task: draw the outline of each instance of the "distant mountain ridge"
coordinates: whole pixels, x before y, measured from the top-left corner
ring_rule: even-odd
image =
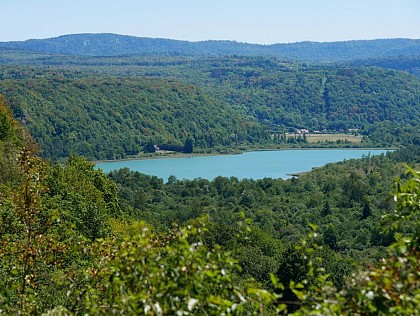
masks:
[[[66,35],[45,39],[33,39],[22,41],[0,42],[0,48],[16,49],[20,50],[69,55],[90,56],[125,56],[129,55],[144,56],[221,56],[225,55],[270,56],[308,61],[314,61],[331,62],[370,58],[407,56],[420,55],[420,39],[389,39],[359,40],[336,42],[302,42],[286,44],[275,44],[267,45],[243,43],[232,41],[224,41],[212,40],[195,42],[158,38],[139,37],[106,33],[99,34],[82,34]]]

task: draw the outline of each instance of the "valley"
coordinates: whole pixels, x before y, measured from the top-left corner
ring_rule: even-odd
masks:
[[[320,140],[320,146],[392,147],[404,143],[412,143],[418,137],[419,103],[420,79],[404,72],[363,66],[352,68],[345,66],[312,66],[265,57],[211,57],[199,58],[175,57],[152,58],[124,57],[102,57],[99,66],[96,58],[80,61],[80,57],[65,56],[60,66],[54,65],[18,66],[6,65],[0,67],[0,90],[9,100],[18,120],[24,122],[40,145],[44,156],[56,159],[66,157],[71,153],[83,155],[92,160],[124,158],[144,152],[147,144],[164,144],[182,147],[189,138],[194,142],[194,150],[201,152],[222,152],[229,148],[282,148],[296,144],[314,146]],[[307,139],[286,137],[286,133],[294,133],[302,129],[333,133],[355,130],[363,137],[347,145],[334,135],[332,142],[329,138]]]
[[[190,42],[106,34],[79,34],[41,40],[0,42],[0,285],[0,314],[29,315],[418,315],[420,283],[418,270],[420,237],[419,208],[420,118],[419,40],[398,39],[262,45],[223,41]]]

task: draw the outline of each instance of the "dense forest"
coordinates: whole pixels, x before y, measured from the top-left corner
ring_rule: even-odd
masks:
[[[77,78],[77,74],[56,71],[38,72],[31,69],[29,72],[33,77],[22,79],[2,79],[0,90],[6,94],[17,117],[26,124],[41,147],[44,156],[56,158],[68,157],[70,153],[76,153],[91,159],[110,159],[121,158],[141,152],[148,142],[182,145],[192,136],[197,147],[203,148],[215,146],[214,144],[228,146],[235,142],[242,142],[249,137],[258,137],[259,131],[254,129],[248,118],[235,112],[218,101],[201,92],[197,87],[168,79],[99,77],[90,76]]]
[[[391,40],[255,45],[225,41],[189,42],[121,36],[110,34],[82,34],[42,40],[0,43],[0,314],[11,315],[406,315],[420,315],[420,172],[420,80],[418,76],[419,40],[395,39]],[[264,148],[339,147],[395,147],[387,154],[329,164],[286,180],[266,178],[260,180],[229,178],[182,180],[174,176],[164,179],[123,169],[105,174],[88,160],[127,158],[140,155],[153,156],[156,148],[186,152],[225,153]],[[306,134],[297,136],[301,130],[328,135],[359,135],[360,144],[339,140],[308,143]]]
[[[375,58],[354,60],[348,63],[354,66],[359,66],[363,65],[368,66],[374,66],[391,69],[398,70],[406,71],[420,78],[420,55],[413,55],[411,56],[385,57],[379,57]]]
[[[219,151],[227,147],[245,147],[256,144],[272,148],[288,146],[285,133],[301,129],[333,133],[355,130],[364,135],[362,146],[392,146],[418,143],[419,137],[418,125],[420,118],[420,79],[406,73],[377,67],[311,66],[268,58],[253,57],[137,59],[97,58],[85,59],[83,63],[67,57],[60,66],[1,66],[0,71],[0,90],[10,102],[16,118],[25,123],[38,143],[44,157],[65,158],[72,152],[92,159],[109,159],[122,158],[142,152],[148,144],[168,144],[181,147],[189,139],[193,141],[195,149]]]
[[[393,57],[420,54],[420,40],[414,39],[393,39],[361,40],[338,42],[301,42],[297,43],[265,45],[242,43],[231,41],[209,41],[193,42],[155,38],[145,38],[112,34],[75,34],[46,39],[34,39],[18,42],[0,42],[0,47],[12,49],[50,53],[84,56],[122,56],[126,55],[149,56],[213,56],[236,55],[271,56],[306,61],[331,62],[364,58],[372,58],[380,56],[387,57]]]
[[[388,154],[328,165],[300,177],[287,180],[273,179],[251,180],[219,177],[211,181],[201,179],[180,181],[172,176],[166,184],[160,179],[124,169],[114,172],[107,176],[83,158],[73,156],[63,165],[43,160],[36,156],[37,149],[31,138],[14,119],[6,100],[2,96],[0,108],[0,215],[2,219],[0,226],[0,310],[6,314],[41,314],[70,315],[89,314],[164,315],[169,314],[220,315],[328,314],[340,315],[375,314],[414,315],[418,313],[420,276],[418,272],[419,218],[419,174],[414,171],[405,172],[404,162],[414,167],[419,167],[419,146],[412,146]],[[394,176],[402,178],[393,191]]]

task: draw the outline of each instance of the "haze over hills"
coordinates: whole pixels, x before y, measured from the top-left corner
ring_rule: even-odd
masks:
[[[331,62],[370,58],[420,55],[420,39],[392,39],[358,40],[338,42],[301,42],[297,43],[264,45],[257,44],[241,43],[233,41],[218,41],[214,40],[208,41],[193,42],[158,38],[147,38],[105,33],[99,34],[83,34],[65,35],[53,38],[43,39],[34,39],[23,41],[1,42],[0,47],[4,48],[71,55],[90,56],[119,56],[126,55],[149,56],[208,56],[235,55],[267,55],[284,58],[297,59],[304,61],[314,61]]]

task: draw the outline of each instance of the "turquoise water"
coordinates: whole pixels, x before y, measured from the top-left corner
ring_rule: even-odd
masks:
[[[204,157],[155,159],[151,160],[138,160],[107,162],[97,164],[95,168],[100,168],[106,173],[113,170],[126,167],[134,171],[138,171],[145,174],[158,176],[166,181],[170,175],[174,175],[178,179],[187,179],[202,178],[211,180],[218,176],[243,178],[260,179],[267,177],[274,178],[289,178],[291,174],[308,171],[315,167],[319,167],[331,162],[336,162],[354,158],[361,158],[368,155],[378,155],[386,152],[386,150],[372,150],[338,149],[326,150],[294,150],[272,151],[263,151],[249,152],[238,155],[208,156]]]

